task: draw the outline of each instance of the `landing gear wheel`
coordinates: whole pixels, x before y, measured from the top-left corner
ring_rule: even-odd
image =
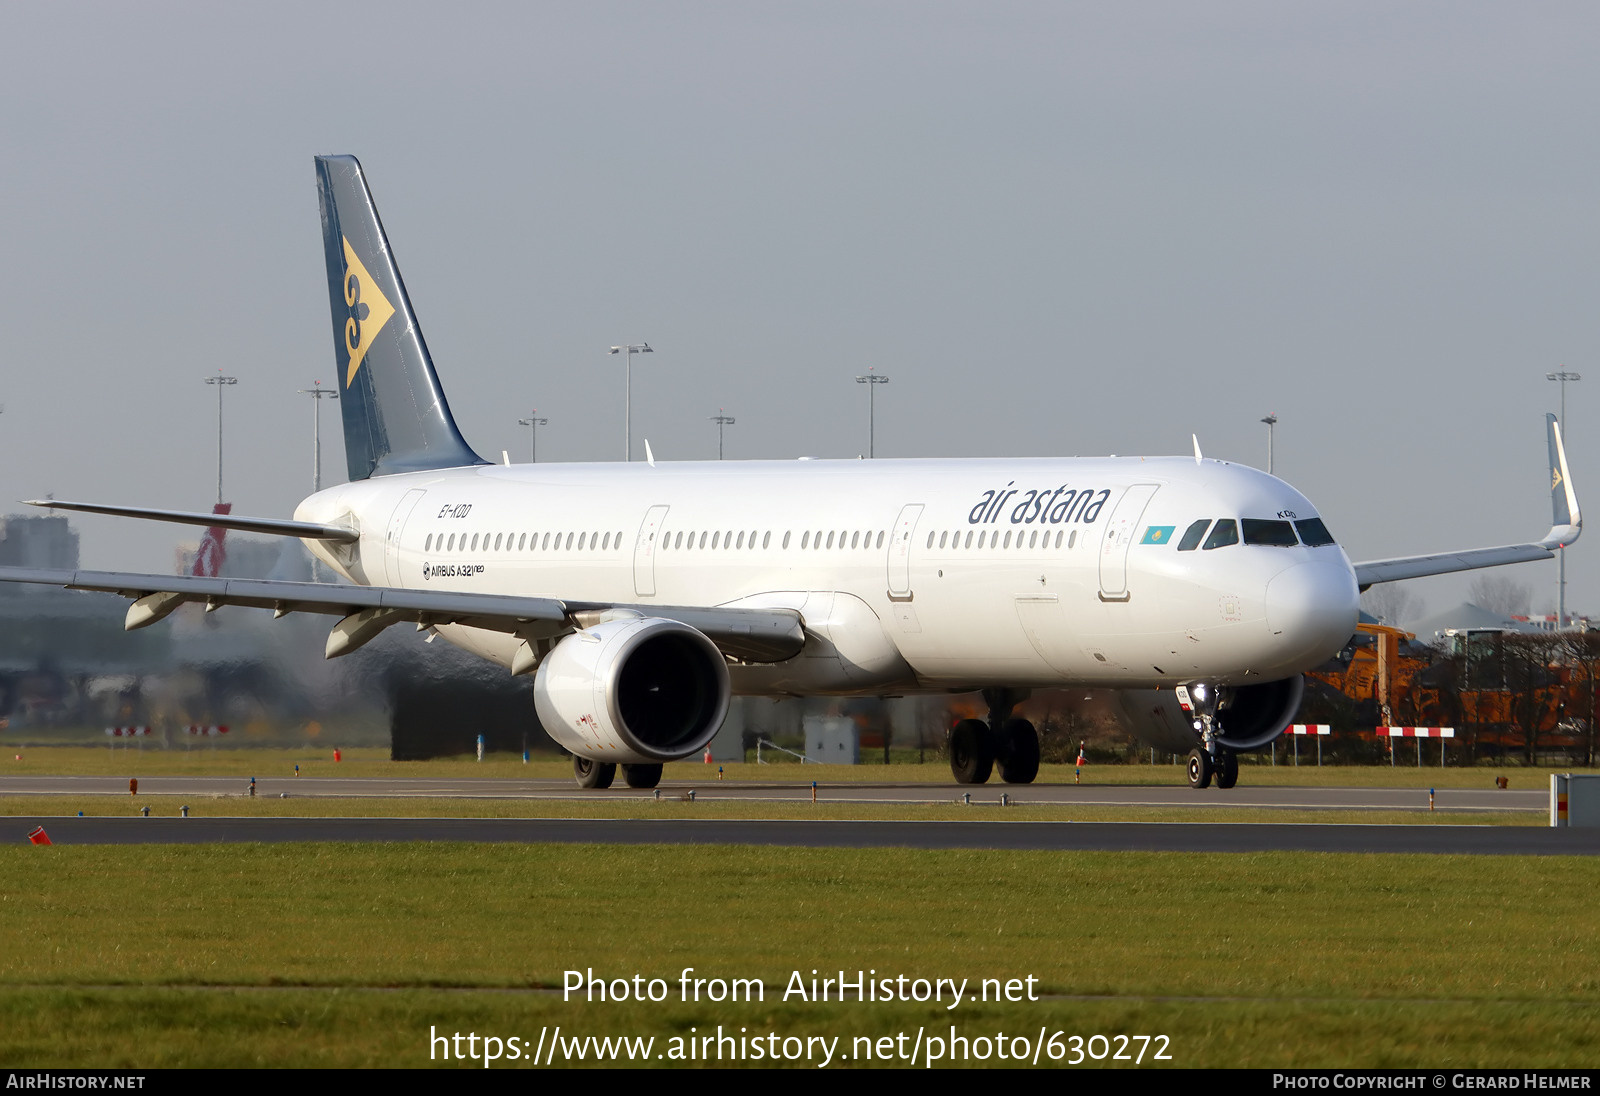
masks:
[[[1007,720],[1001,727],[999,756],[1000,772],[1004,782],[1012,784],[1031,784],[1037,776],[1040,759],[1039,741],[1035,728],[1027,719],[1013,718]]]
[[[649,789],[657,787],[661,779],[663,768],[662,764],[625,764],[621,766],[625,782],[628,787],[636,789]]]
[[[614,779],[616,771],[616,764],[598,762],[592,759],[574,755],[573,764],[575,780],[580,788],[591,789],[605,789],[610,787]]]
[[[1213,773],[1213,766],[1210,756],[1206,751],[1197,748],[1191,751],[1188,760],[1188,776],[1191,787],[1198,789],[1204,789],[1209,787],[1212,781]]]
[[[968,719],[959,721],[952,731],[950,739],[950,760],[952,772],[958,784],[981,784],[987,782],[991,774],[994,758],[994,744],[988,725],[979,720]]]
[[[1230,750],[1224,750],[1221,760],[1216,772],[1216,784],[1219,789],[1231,789],[1236,785],[1238,777],[1238,759],[1237,754]]]

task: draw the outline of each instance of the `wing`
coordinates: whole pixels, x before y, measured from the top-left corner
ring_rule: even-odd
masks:
[[[1581,533],[1582,524],[1580,508],[1571,481],[1559,424],[1554,414],[1547,414],[1553,524],[1544,538],[1536,542],[1429,555],[1404,557],[1356,563],[1354,567],[1358,584],[1363,591],[1373,584],[1481,568],[1552,558],[1557,550],[1573,543]]]
[[[227,605],[272,609],[277,617],[299,611],[340,617],[329,634],[325,654],[329,659],[354,651],[395,623],[414,623],[419,630],[443,624],[458,624],[519,636],[523,642],[511,672],[527,673],[555,638],[615,616],[657,617],[679,621],[705,634],[727,656],[747,662],[778,662],[798,655],[805,639],[799,612],[789,609],[639,605],[447,591],[280,581],[0,567],[0,581],[53,585],[71,589],[108,592],[134,599],[124,622],[128,631],[154,624],[187,602],[204,604],[208,611]]]

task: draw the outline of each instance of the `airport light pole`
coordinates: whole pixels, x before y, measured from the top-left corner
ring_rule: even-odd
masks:
[[[313,457],[313,494],[321,491],[320,424],[320,405],[323,398],[339,399],[339,395],[336,389],[322,389],[320,380],[315,380],[313,389],[297,391],[302,394],[307,394],[313,396],[313,420],[314,434]]]
[[[1269,475],[1273,474],[1274,458],[1274,432],[1278,417],[1270,413],[1260,421],[1268,426],[1268,457],[1266,470]]]
[[[205,384],[216,385],[218,410],[217,475],[217,502],[219,506],[223,501],[223,390],[225,386],[236,385],[237,377],[221,375],[220,368],[217,376],[205,378]]]
[[[719,442],[718,453],[719,461],[723,459],[723,439],[724,430],[727,425],[735,424],[735,417],[723,414],[723,409],[719,407],[719,413],[709,418],[718,425]]]
[[[875,367],[869,367],[869,373],[865,375],[858,375],[855,379],[857,383],[869,385],[869,458],[875,457],[875,390],[878,385],[889,383],[890,378],[886,375],[879,375],[874,372]]]
[[[1548,381],[1559,381],[1561,387],[1560,408],[1558,424],[1565,443],[1565,386],[1568,381],[1577,382],[1582,380],[1580,373],[1568,371],[1558,371],[1545,374]],[[1565,587],[1565,549],[1563,545],[1558,550],[1558,607],[1556,627],[1557,632],[1564,630],[1566,624],[1564,599]]]
[[[625,461],[631,461],[631,357],[636,353],[654,353],[648,343],[612,346],[609,351],[610,355],[624,354],[625,361]]]
[[[536,463],[536,433],[539,426],[547,425],[548,418],[537,416],[537,409],[534,408],[529,418],[518,419],[518,424],[530,427],[530,463]]]

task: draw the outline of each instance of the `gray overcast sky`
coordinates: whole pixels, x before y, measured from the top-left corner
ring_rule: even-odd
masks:
[[[881,456],[1186,453],[1195,431],[1208,455],[1264,464],[1266,413],[1278,414],[1277,472],[1308,494],[1355,559],[1523,540],[1548,526],[1542,415],[1559,397],[1547,370],[1588,371],[1568,395],[1574,477],[1587,502],[1600,509],[1600,371],[1594,368],[1600,180],[1600,6],[1453,3],[893,4],[21,4],[0,5],[0,339],[0,493],[207,509],[214,497],[214,392],[200,378],[221,368],[241,379],[228,393],[228,495],[239,513],[286,515],[310,486],[310,400],[294,391],[331,375],[332,351],[311,155],[346,151],[361,157],[461,429],[483,454],[526,459],[528,410],[548,416],[541,459],[617,459],[621,448],[621,370],[608,345],[648,339],[658,353],[635,362],[635,428],[663,459],[715,457],[717,408],[738,417],[726,438],[730,457],[847,456],[866,450],[866,390],[851,378],[871,366],[892,376],[877,405]],[[175,529],[87,516],[80,521],[86,566],[168,571]],[[1600,612],[1595,544],[1569,554],[1569,605]],[[1554,605],[1554,564],[1515,569],[1542,609]],[[1416,583],[1434,611],[1465,596],[1466,578]],[[343,476],[336,419],[329,417],[326,469]]]

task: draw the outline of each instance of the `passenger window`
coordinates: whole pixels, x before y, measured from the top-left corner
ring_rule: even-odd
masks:
[[[877,537],[877,542],[876,547],[880,549],[884,546],[884,532],[879,530]]]
[[[1038,535],[1037,531],[1033,531],[1029,537],[1029,549],[1037,547],[1037,543]]]
[[[576,534],[569,532],[566,537],[565,549],[570,552],[573,546],[573,541]]]
[[[425,538],[424,551],[426,552],[431,549],[432,535],[430,534]]]
[[[935,535],[931,530],[928,536],[928,540],[927,547],[931,549],[933,546]]]
[[[1012,532],[1008,530],[1005,534],[1003,547],[1009,548],[1012,536]]]
[[[1301,540],[1306,546],[1315,547],[1334,544],[1335,542],[1321,518],[1313,518],[1297,521],[1295,525]]]
[[[705,549],[707,544],[708,533],[703,531],[700,535],[698,545],[701,550]]]
[[[1287,521],[1258,519],[1241,519],[1244,544],[1285,547],[1298,547],[1298,541],[1291,523]]]
[[[587,534],[579,534],[577,546],[579,551],[583,551],[586,542]]]
[[[527,548],[528,535],[524,532],[519,537],[517,551],[523,551]]]
[[[786,531],[782,540],[782,548],[786,550],[789,546],[791,534],[791,531]]]
[[[771,532],[767,531],[762,538],[762,545],[763,550],[767,549],[770,546]]]
[[[742,549],[744,545],[744,534],[741,530],[738,535],[737,544],[734,546],[739,549]]]
[[[1218,521],[1205,541],[1202,550],[1212,550],[1218,548],[1237,544],[1239,540],[1237,525],[1233,519],[1223,519]]]
[[[805,530],[802,534],[802,540],[800,546],[803,550],[808,547],[810,532]]]
[[[829,531],[827,538],[827,548],[831,550],[833,548],[836,534],[832,531]],[[930,545],[931,547],[932,535],[930,532]]]
[[[1074,530],[1069,534],[1067,547],[1070,549],[1075,546],[1076,536],[1076,530]]]
[[[721,532],[714,532],[711,541],[711,547],[713,550],[718,549],[721,535]]]
[[[1207,529],[1212,519],[1201,519],[1194,522],[1187,528],[1180,541],[1177,550],[1182,551],[1192,551],[1199,547]]]

